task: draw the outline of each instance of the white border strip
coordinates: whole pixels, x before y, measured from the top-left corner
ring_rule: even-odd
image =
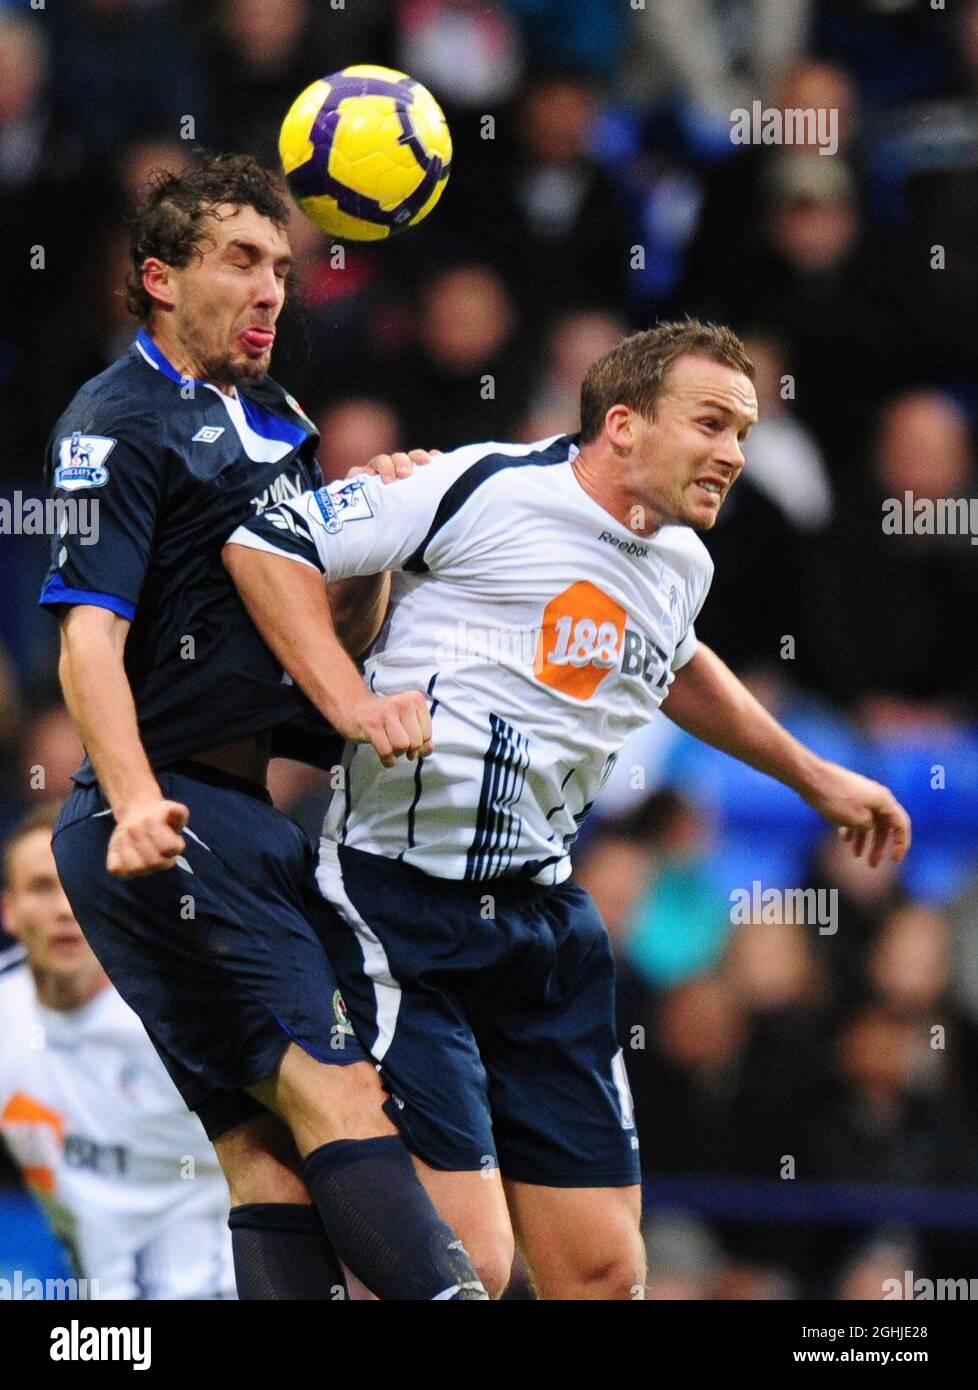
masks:
[[[378,937],[359,914],[346,892],[336,842],[321,837],[316,876],[317,885],[324,899],[329,902],[357,935],[363,957],[365,974],[372,982],[375,994],[377,1038],[370,1050],[375,1061],[381,1062],[392,1044],[402,996],[401,986],[392,974],[386,953]]]

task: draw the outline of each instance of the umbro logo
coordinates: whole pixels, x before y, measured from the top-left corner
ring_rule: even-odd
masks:
[[[225,431],[224,427],[208,426],[202,426],[192,438],[192,442],[197,442],[214,443]]]

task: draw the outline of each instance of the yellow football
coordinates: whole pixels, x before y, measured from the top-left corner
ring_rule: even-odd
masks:
[[[296,99],[283,121],[279,141],[280,158],[290,191],[304,213],[316,225],[334,237],[359,241],[382,240],[420,222],[438,202],[449,176],[452,148],[447,122],[439,106],[426,88],[405,74],[385,67],[365,64],[351,66],[311,84]]]

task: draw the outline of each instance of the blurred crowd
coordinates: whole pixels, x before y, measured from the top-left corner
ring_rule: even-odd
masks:
[[[889,780],[915,816],[919,834],[905,871],[866,871],[790,795],[688,741],[662,718],[625,754],[581,846],[577,872],[600,904],[622,961],[621,1025],[650,1182],[653,1291],[669,1297],[874,1297],[889,1274],[978,1275],[978,1235],[925,1212],[912,1221],[887,1217],[884,1187],[974,1185],[978,1110],[978,558],[968,535],[883,534],[884,498],[974,499],[978,320],[978,0],[937,8],[927,0],[276,0],[80,0],[42,10],[0,0],[0,263],[6,299],[0,334],[0,496],[38,491],[46,434],[76,388],[124,351],[135,331],[120,292],[127,268],[126,216],[157,167],[179,167],[194,143],[275,157],[278,124],[296,93],[317,77],[356,61],[387,63],[428,84],[446,111],[456,148],[447,193],[423,228],[389,244],[337,249],[297,213],[290,228],[299,281],[276,345],[274,373],[319,424],[328,479],[393,447],[452,447],[474,439],[529,440],[574,429],[583,371],[626,331],[687,312],[732,324],[755,358],[761,419],[747,443],[747,469],[708,538],[717,576],[697,629],[785,722],[822,752]],[[40,796],[62,796],[80,751],[56,692],[56,625],[33,607],[47,552],[41,539],[0,535],[0,831]],[[730,892],[754,881],[837,891],[837,930],[780,922],[731,923]],[[838,148],[732,143],[731,114],[758,101],[766,108],[835,111]],[[776,1202],[739,1212],[730,1183],[747,1178],[759,1194],[791,1181],[875,1187],[863,1213],[788,1220]],[[274,769],[277,800],[314,830],[324,794],[316,774],[282,763]],[[655,1174],[703,1178],[700,1194],[657,1207]]]

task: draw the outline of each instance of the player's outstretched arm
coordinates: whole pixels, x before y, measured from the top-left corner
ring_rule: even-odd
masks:
[[[419,690],[384,697],[375,696],[367,690],[359,672],[337,636],[322,576],[312,567],[282,556],[231,543],[224,547],[223,560],[256,627],[285,670],[344,738],[360,743],[370,743],[385,767],[392,767],[403,753],[411,760],[431,752],[431,722],[427,701]]]
[[[676,674],[662,709],[677,725],[693,735],[788,785],[830,822],[837,824],[858,858],[870,843],[869,864],[877,866],[888,849],[894,862],[902,860],[912,841],[910,817],[886,786],[821,758],[792,736],[764,708],[712,650],[700,643],[692,657]]]
[[[62,620],[59,674],[66,703],[78,729],[117,822],[106,854],[108,872],[123,879],[172,868],[186,844],[180,833],[190,818],[187,806],[164,798],[140,740],[134,702],[122,659],[130,622],[105,608],[81,604],[69,608]]]

